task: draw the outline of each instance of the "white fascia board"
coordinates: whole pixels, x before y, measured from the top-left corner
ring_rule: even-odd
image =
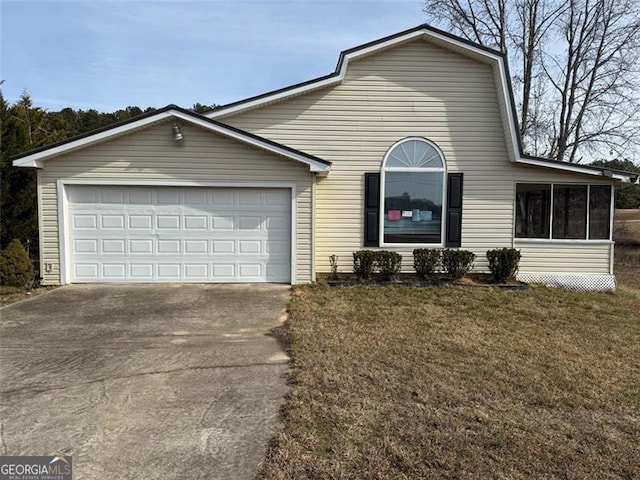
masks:
[[[621,173],[613,172],[610,178],[604,175],[603,171],[586,168],[579,165],[567,162],[559,163],[554,163],[552,164],[546,161],[526,158],[518,158],[514,163],[518,163],[535,166],[554,169],[595,176],[617,180],[626,183],[631,183],[632,179],[632,175],[626,175]]]
[[[462,49],[469,51],[493,61],[500,60],[499,56],[493,55],[486,51],[429,30],[423,29],[376,44],[344,55],[339,71],[334,73],[334,76],[306,84],[296,88],[276,92],[270,95],[268,94],[259,98],[227,107],[222,106],[210,112],[205,113],[204,116],[214,119],[237,113],[315,90],[339,84],[343,81],[350,61],[416,38],[425,36],[434,38]]]
[[[293,152],[281,147],[241,133],[223,126],[213,124],[204,120],[193,117],[177,111],[172,111],[172,116],[225,136],[232,138],[244,143],[252,145],[256,147],[305,164],[309,166],[311,172],[328,172],[331,166],[314,160],[304,155]]]
[[[33,167],[42,168],[42,160],[65,153],[126,133],[130,131],[159,121],[174,115],[170,110],[162,113],[152,116],[92,135],[48,149],[30,155],[13,161],[13,165],[19,167]]]
[[[507,117],[508,131],[510,147],[515,157],[522,156],[519,139],[519,133],[516,128],[516,121],[511,103],[513,92],[510,91],[510,83],[506,76],[506,70],[503,58],[497,58],[495,68],[497,68],[499,72],[498,82],[500,82],[498,86],[502,95],[502,98],[505,103],[505,110]]]
[[[267,104],[298,95],[304,93],[342,83],[342,76],[339,75],[334,77],[323,79],[316,82],[293,89],[279,92],[250,101],[228,107],[221,107],[210,112],[207,112],[202,115],[212,119],[216,119],[237,113]]]
[[[13,166],[43,168],[43,161],[48,158],[79,149],[104,140],[118,136],[139,128],[170,118],[176,118],[239,141],[276,154],[308,165],[311,172],[326,172],[330,171],[330,166],[286,149],[222,126],[211,123],[176,110],[169,110],[164,112],[83,138],[18,159],[13,162]]]

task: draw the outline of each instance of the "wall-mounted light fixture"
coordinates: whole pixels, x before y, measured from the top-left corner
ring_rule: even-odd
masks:
[[[172,131],[173,139],[175,142],[179,142],[184,139],[183,138],[183,134],[181,129],[177,124],[173,124]]]

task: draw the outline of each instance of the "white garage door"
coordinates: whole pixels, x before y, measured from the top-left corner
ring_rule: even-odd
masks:
[[[170,187],[68,185],[71,282],[291,282],[291,191],[287,189]]]

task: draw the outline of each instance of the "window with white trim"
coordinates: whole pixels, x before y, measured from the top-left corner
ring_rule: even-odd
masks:
[[[444,181],[446,168],[444,158],[439,149],[430,141],[417,137],[410,137],[397,142],[387,153],[382,164],[381,175],[381,183],[382,217],[381,222],[383,245],[404,244],[442,244],[443,230]]]
[[[608,185],[568,184],[540,184],[518,183],[516,187],[515,237],[522,239],[579,240],[609,240],[611,233],[611,215],[612,187]]]

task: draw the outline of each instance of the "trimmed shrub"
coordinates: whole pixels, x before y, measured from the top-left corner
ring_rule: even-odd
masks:
[[[383,281],[388,281],[394,280],[396,276],[401,270],[402,257],[400,253],[384,250],[376,251],[375,260],[375,265],[379,270]]]
[[[465,276],[472,268],[476,255],[470,251],[464,250],[445,249],[442,254],[442,265],[445,272],[455,280],[458,280]]]
[[[420,279],[425,280],[437,271],[441,264],[442,254],[441,250],[424,248],[423,248],[413,250],[414,268]]]
[[[353,253],[353,258],[354,272],[360,280],[368,280],[376,267],[377,252],[372,250],[360,250]]]
[[[504,283],[513,277],[516,273],[519,266],[519,262],[521,258],[521,254],[519,250],[512,248],[499,248],[501,249],[488,250],[486,254],[489,264],[489,268],[497,283]]]
[[[13,239],[0,255],[0,282],[4,285],[22,288],[31,288],[34,278],[34,267],[30,260],[26,251],[18,239]]]

